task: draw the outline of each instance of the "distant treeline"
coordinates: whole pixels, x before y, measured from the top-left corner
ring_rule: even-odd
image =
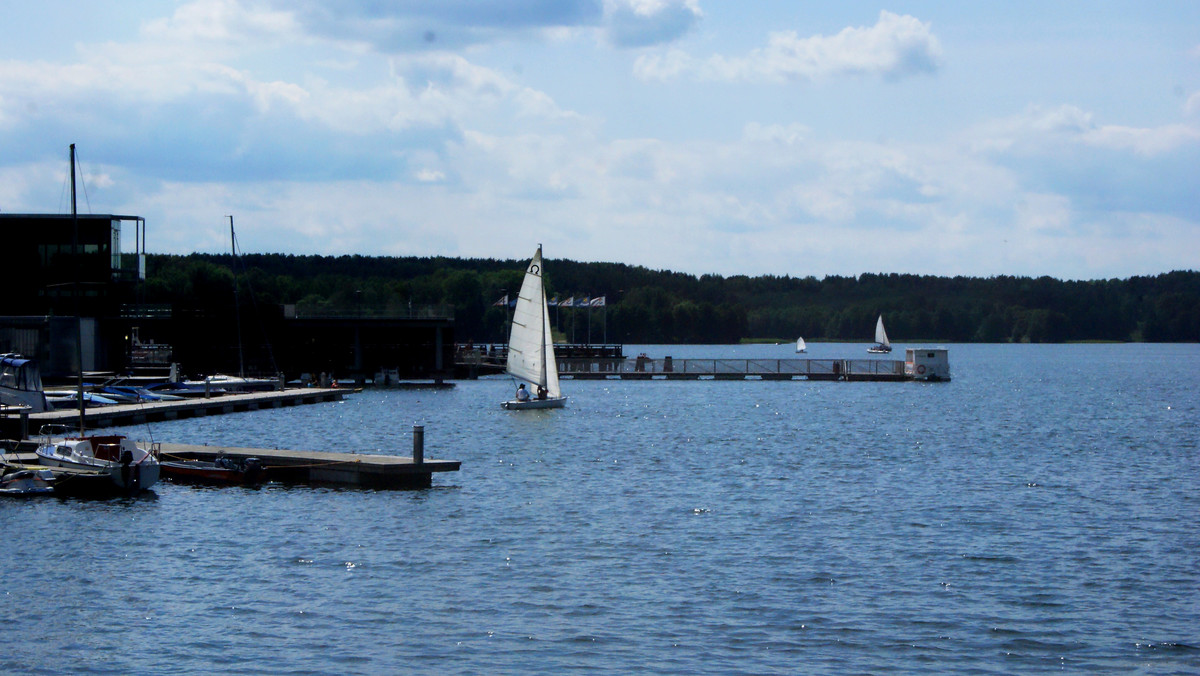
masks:
[[[880,274],[815,277],[692,275],[613,263],[588,263],[547,258],[545,278],[550,296],[605,298],[605,307],[558,309],[554,321],[563,334],[580,342],[595,342],[652,343],[732,343],[747,339],[872,340],[876,316],[882,314],[893,341],[1002,342],[1128,341],[1191,342],[1200,340],[1200,271],[1182,271],[1123,279],[1083,281],[1003,276],[984,278]],[[344,256],[335,257],[251,254],[237,258],[238,289],[243,300],[261,307],[293,303],[309,314],[405,315],[412,308],[434,305],[453,306],[458,341],[503,342],[508,308],[496,303],[506,294],[516,295],[527,260]],[[141,301],[197,310],[229,306],[234,292],[234,260],[230,255],[194,254],[187,256],[151,255]]]

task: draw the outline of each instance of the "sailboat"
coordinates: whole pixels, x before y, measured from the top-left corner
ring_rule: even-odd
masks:
[[[881,314],[878,319],[875,331],[875,338],[876,344],[867,349],[869,353],[875,353],[880,354],[889,353],[893,350],[886,334]]]
[[[130,440],[120,435],[85,436],[85,394],[83,384],[82,331],[77,329],[76,342],[77,390],[79,419],[78,436],[55,441],[50,435],[65,434],[65,426],[49,425],[43,428],[44,440],[35,451],[40,465],[107,473],[116,487],[127,493],[133,493],[150,487],[158,481],[160,470],[158,459],[150,452],[137,446]],[[70,145],[72,221],[77,221],[75,181],[75,144]],[[78,304],[77,299],[76,322],[79,327]],[[74,296],[79,297],[77,281]]]
[[[797,339],[796,348],[796,353],[803,353],[807,351],[806,346],[805,340],[801,337]]]
[[[554,354],[548,307],[544,291],[542,275],[542,249],[540,245],[527,268],[514,311],[509,340],[506,372],[522,382],[516,398],[501,403],[502,407],[509,410],[563,408],[566,401],[560,390],[557,366]],[[533,396],[525,388],[525,382],[537,387],[537,395]]]

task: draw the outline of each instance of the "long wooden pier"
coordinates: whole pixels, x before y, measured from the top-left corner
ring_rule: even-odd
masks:
[[[120,404],[86,408],[84,412],[84,423],[87,428],[96,428],[133,425],[175,419],[206,416],[343,400],[346,390],[334,388],[299,388],[278,391],[237,394],[223,394],[219,396],[187,398],[180,400]],[[25,438],[38,433],[43,425],[65,425],[72,428],[78,427],[80,413],[76,410],[57,410],[48,412],[23,414],[11,413],[0,418],[0,432],[11,438]]]
[[[614,379],[621,380],[792,380],[867,381],[902,381],[915,379],[906,372],[905,360],[865,359],[674,359],[667,357],[660,359],[638,357],[633,359],[581,360],[564,359],[559,361],[560,378],[586,380]]]
[[[360,453],[251,448],[227,446],[137,442],[139,447],[153,449],[161,460],[175,460],[190,459],[211,461],[221,455],[234,460],[258,458],[263,468],[265,480],[289,483],[380,489],[406,489],[431,487],[433,473],[458,471],[461,465],[459,461],[428,459],[424,457],[423,427],[419,433],[414,431],[413,455],[409,457]],[[12,450],[4,454],[7,461],[21,465],[37,466],[36,441],[11,442]],[[68,473],[72,471],[55,468],[55,473]]]
[[[459,461],[424,459],[422,438],[420,451],[414,445],[414,457],[359,453],[292,450],[279,450],[221,446],[204,446],[164,443],[160,447],[160,457],[165,460],[178,459],[214,460],[219,454],[239,461],[253,456],[261,461],[267,480],[281,482],[383,489],[408,488],[424,488],[432,485],[432,473],[458,471],[461,465]]]

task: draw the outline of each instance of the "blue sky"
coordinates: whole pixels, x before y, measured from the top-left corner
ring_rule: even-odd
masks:
[[[547,258],[618,262],[703,274],[852,275],[868,272],[987,276],[1003,274],[1096,279],[1200,268],[1200,2],[910,2],[894,4],[645,0],[527,0],[502,3],[461,0],[249,0],[0,2],[0,212],[64,212],[67,146],[76,142],[85,174],[80,210],[145,216],[151,252],[227,251],[228,213],[236,218],[240,247],[248,252],[525,258],[542,242]]]

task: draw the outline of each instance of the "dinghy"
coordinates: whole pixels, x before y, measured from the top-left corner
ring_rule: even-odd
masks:
[[[523,382],[516,397],[501,404],[504,409],[513,410],[563,408],[567,399],[561,392],[553,347],[548,308],[542,278],[542,251],[540,243],[527,269],[514,311],[507,355],[506,372],[516,379]],[[536,387],[536,395],[523,387],[526,382]]]

